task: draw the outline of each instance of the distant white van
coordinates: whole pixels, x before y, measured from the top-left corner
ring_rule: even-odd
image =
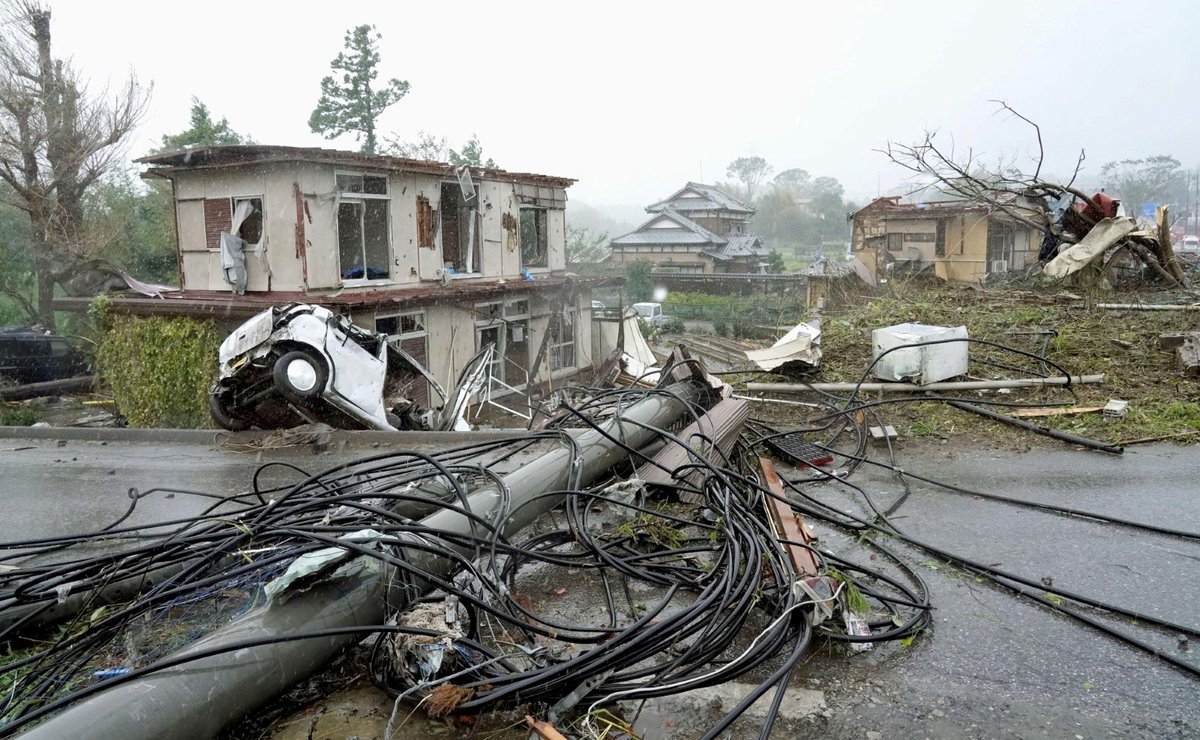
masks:
[[[640,302],[632,305],[633,310],[644,320],[653,326],[663,326],[670,318],[662,312],[662,304],[655,302]]]

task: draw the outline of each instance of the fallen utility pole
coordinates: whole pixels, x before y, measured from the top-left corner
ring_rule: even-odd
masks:
[[[1095,308],[1114,310],[1154,310],[1177,311],[1200,311],[1200,304],[1155,304],[1133,303],[1096,303]]]
[[[40,382],[0,388],[0,400],[7,401],[15,401],[31,399],[71,392],[91,390],[95,377],[89,375],[80,377],[58,380]]]
[[[400,573],[397,566],[361,568],[338,579],[328,578],[309,589],[260,608],[156,664],[131,672],[134,677],[82,700],[22,736],[33,740],[72,737],[168,738],[172,737],[208,738],[321,668],[341,649],[363,638],[367,627],[383,624],[388,608],[400,609],[430,586]],[[437,536],[437,532],[470,533],[505,510],[508,518],[495,524],[507,537],[559,504],[566,495],[545,495],[564,490],[577,470],[583,487],[600,480],[629,458],[628,448],[640,450],[660,438],[657,431],[678,422],[703,390],[697,383],[680,383],[635,403],[597,429],[588,432],[505,475],[498,484],[483,486],[467,496],[467,508],[477,520],[451,508],[442,509],[420,520],[430,534],[397,536],[414,544],[398,548],[400,558],[420,570],[443,575],[453,571],[455,559],[434,553],[437,548],[471,552]],[[319,631],[321,636],[296,638]]]
[[[1104,374],[1080,376],[973,381],[956,381],[932,383],[925,385],[897,382],[865,382],[860,384],[847,382],[826,382],[807,384],[750,382],[745,385],[748,391],[792,394],[814,391],[839,392],[903,392],[907,393],[976,390],[1004,389],[1061,385],[1100,384],[1104,382]]]
[[[1119,445],[1112,445],[1089,438],[1064,432],[999,413],[990,409],[959,401],[947,400],[948,405],[966,411],[1059,440],[1097,450],[1115,454],[1123,454],[1123,447]]]

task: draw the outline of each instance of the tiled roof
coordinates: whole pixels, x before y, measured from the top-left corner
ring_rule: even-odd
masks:
[[[848,260],[831,260],[827,257],[822,257],[802,271],[802,274],[809,276],[826,277],[839,277],[850,274],[854,272],[854,268]]]
[[[726,240],[718,235],[680,214],[669,209],[655,215],[632,232],[611,240],[610,245],[677,244],[710,244],[716,246],[726,244]],[[649,228],[650,224],[665,218],[675,223],[676,228]]]
[[[762,247],[759,237],[752,235],[729,237],[728,243],[718,249],[706,250],[706,253],[719,260],[729,260],[747,257],[765,256],[768,252]]]
[[[685,212],[699,210],[722,210],[748,214],[752,214],[756,211],[727,193],[715,187],[699,183],[688,182],[686,186],[662,201],[649,205],[646,210],[653,213],[671,209]],[[701,197],[682,198],[681,195],[688,190],[698,193]]]

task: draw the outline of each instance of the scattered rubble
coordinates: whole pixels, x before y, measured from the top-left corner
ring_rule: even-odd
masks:
[[[517,711],[539,737],[592,737],[614,728],[631,733],[620,704],[679,694],[723,705],[707,736],[719,736],[745,713],[768,735],[780,714],[822,711],[821,698],[797,701],[789,683],[816,644],[843,645],[846,657],[918,637],[930,625],[930,602],[920,575],[875,538],[898,541],[1094,627],[1090,606],[1195,638],[1196,630],[977,562],[911,538],[891,515],[904,498],[868,520],[819,497],[828,487],[853,486],[847,479],[862,462],[903,470],[867,457],[867,440],[880,437],[891,456],[902,437],[878,419],[861,381],[837,396],[811,392],[792,429],[780,429],[750,416],[748,401],[680,346],[648,376],[614,373],[621,385],[560,396],[560,407],[536,429],[512,438],[473,441],[432,455],[389,450],[312,475],[299,473],[296,484],[221,495],[207,515],[148,528],[111,526],[70,541],[5,542],[0,580],[0,640],[11,643],[74,617],[72,631],[14,657],[2,670],[11,686],[0,708],[0,734],[24,731],[29,738],[76,736],[207,737],[283,692],[343,650],[367,640],[366,672],[395,699],[386,736],[409,711],[467,719],[492,710]],[[130,650],[129,635],[163,627],[192,606],[230,594],[245,593],[242,611],[195,642],[166,651]],[[946,339],[934,330],[879,349],[864,378],[885,358],[978,342],[954,330]],[[568,605],[590,583],[601,584],[605,607],[563,615],[527,590],[536,581],[551,603]],[[898,377],[921,376],[922,401],[937,397],[948,365],[921,361]],[[1153,528],[1096,513],[1038,503],[1039,509],[1145,531]],[[1053,376],[1008,381],[1053,387],[1079,380],[1043,357]],[[822,530],[844,532],[863,551],[837,552],[819,537]],[[1030,427],[1020,419],[947,397],[948,405]],[[190,494],[164,489],[133,492],[132,503],[161,493]],[[92,550],[100,544],[127,550],[121,559]],[[1182,670],[1200,672],[1184,658],[1164,657]],[[722,689],[740,683],[746,688],[735,699]],[[796,465],[776,469],[771,452]],[[979,494],[1014,506],[1032,504]]]

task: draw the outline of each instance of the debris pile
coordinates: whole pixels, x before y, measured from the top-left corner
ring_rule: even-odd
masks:
[[[1038,258],[1045,262],[1044,273],[1053,278],[1063,278],[1100,259],[1105,270],[1116,266],[1121,258],[1131,259],[1142,264],[1169,286],[1188,287],[1189,279],[1176,257],[1170,238],[1169,213],[1167,207],[1158,207],[1155,216],[1155,229],[1140,229],[1135,219],[1120,214],[1120,202],[1099,191],[1089,198],[1078,198],[1063,210],[1058,220],[1046,230]]]
[[[513,438],[475,442],[432,454],[390,450],[313,474],[294,468],[295,482],[271,487],[257,474],[249,491],[220,496],[197,518],[142,527],[114,524],[78,537],[5,543],[0,578],[0,640],[17,650],[0,672],[7,688],[0,709],[0,736],[26,731],[26,737],[206,737],[274,698],[344,649],[367,641],[370,679],[395,699],[386,736],[417,706],[433,716],[470,716],[498,709],[516,710],[541,732],[598,737],[601,724],[622,726],[622,703],[688,692],[740,679],[760,682],[707,731],[719,737],[757,700],[776,689],[760,733],[768,737],[788,682],[814,646],[842,643],[845,657],[896,640],[910,640],[930,626],[930,603],[923,580],[890,543],[900,542],[1017,592],[1091,625],[1097,619],[1073,604],[1101,607],[1148,625],[1200,637],[1197,631],[1057,588],[914,540],[889,518],[904,498],[883,509],[848,477],[864,463],[895,469],[895,434],[883,434],[890,463],[868,460],[867,447],[881,402],[822,394],[806,406],[801,428],[781,429],[749,417],[748,403],[679,346],[658,372],[657,386],[594,389],[580,402],[562,405],[544,427]],[[131,635],[192,633],[174,618],[188,606],[221,601],[231,592],[244,594],[226,613],[232,618],[168,653],[138,649]],[[849,535],[854,552],[833,552],[818,535],[836,529]],[[1145,528],[1096,513],[1036,504],[1053,513]],[[130,511],[149,496],[212,495],[161,488],[131,492]],[[862,496],[866,513],[841,507],[827,493],[836,490]],[[565,612],[559,607],[590,591],[593,600]],[[765,457],[773,452],[794,465],[777,468]]]

